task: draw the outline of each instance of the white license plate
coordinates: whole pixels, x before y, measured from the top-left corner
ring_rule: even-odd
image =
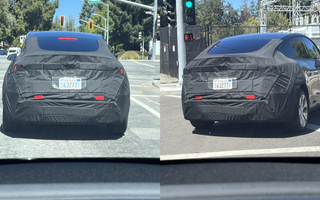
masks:
[[[63,77],[65,78],[59,78],[59,89],[62,90],[79,89],[81,89],[81,78],[69,78]]]
[[[232,80],[231,78],[229,79],[213,79],[213,90],[219,90],[228,89],[232,89]]]

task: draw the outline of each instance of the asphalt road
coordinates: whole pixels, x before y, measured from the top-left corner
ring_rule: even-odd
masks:
[[[158,158],[160,154],[160,106],[159,89],[152,85],[152,81],[159,78],[160,63],[151,61],[140,61],[136,62],[128,61],[121,61],[128,74],[131,92],[131,104],[127,131],[122,137],[114,134],[109,133],[105,126],[87,126],[83,125],[79,126],[63,125],[42,125],[24,124],[22,131],[15,133],[8,133],[4,132],[2,126],[0,129],[0,159],[7,158],[62,158],[66,157],[70,158],[77,157],[105,157],[109,158],[118,157],[124,158],[141,157],[154,157]],[[0,88],[2,88],[3,77],[10,62],[6,60],[6,56],[0,56]],[[2,96],[1,98],[0,119],[2,124]]]
[[[310,114],[308,128],[304,133],[296,134],[286,132],[281,124],[259,123],[252,124],[248,123],[228,123],[230,122],[217,123],[209,130],[199,130],[194,128],[189,121],[184,119],[181,106],[180,88],[176,87],[161,87],[160,99],[161,107],[161,141],[161,160],[185,159],[192,158],[210,158],[233,157],[259,157],[304,156],[320,156],[320,111],[315,111]]]

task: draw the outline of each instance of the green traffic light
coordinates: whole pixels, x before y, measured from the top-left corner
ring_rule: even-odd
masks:
[[[193,4],[191,1],[187,1],[186,3],[186,7],[189,8],[191,8]]]

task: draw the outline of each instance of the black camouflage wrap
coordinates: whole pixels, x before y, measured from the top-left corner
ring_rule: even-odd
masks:
[[[182,106],[185,119],[192,120],[215,121],[245,121],[252,122],[256,121],[263,122],[275,121],[280,122],[288,122],[293,116],[295,106],[301,85],[305,84],[306,80],[305,76],[299,64],[295,61],[287,57],[280,52],[275,50],[282,41],[281,39],[273,39],[261,49],[257,51],[248,53],[228,54],[209,54],[208,52],[216,43],[207,48],[185,67],[183,76],[182,99]],[[233,85],[232,89],[224,90],[213,90],[213,79],[218,79],[220,78],[233,78]],[[255,95],[255,99],[246,99],[246,95]],[[196,95],[201,95],[203,99],[199,100],[194,99]]]
[[[129,82],[125,71],[122,65],[111,53],[106,42],[98,39],[99,47],[98,51],[90,52],[50,51],[41,49],[38,44],[38,37],[29,37],[26,41],[26,48],[16,59],[12,61],[4,77],[3,90],[3,113],[9,121],[22,122],[63,123],[102,124],[117,122],[122,122],[127,121],[130,104],[130,93]],[[60,77],[74,77],[82,79],[82,88],[79,90],[60,90],[58,82]],[[95,96],[104,96],[104,101],[97,101]],[[43,95],[43,99],[35,99],[34,95]],[[119,73],[122,68],[123,74]],[[17,70],[14,70],[15,65]]]

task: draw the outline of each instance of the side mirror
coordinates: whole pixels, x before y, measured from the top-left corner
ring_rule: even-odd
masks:
[[[8,56],[7,59],[8,60],[12,61],[13,60],[17,57],[17,54],[12,54]]]

